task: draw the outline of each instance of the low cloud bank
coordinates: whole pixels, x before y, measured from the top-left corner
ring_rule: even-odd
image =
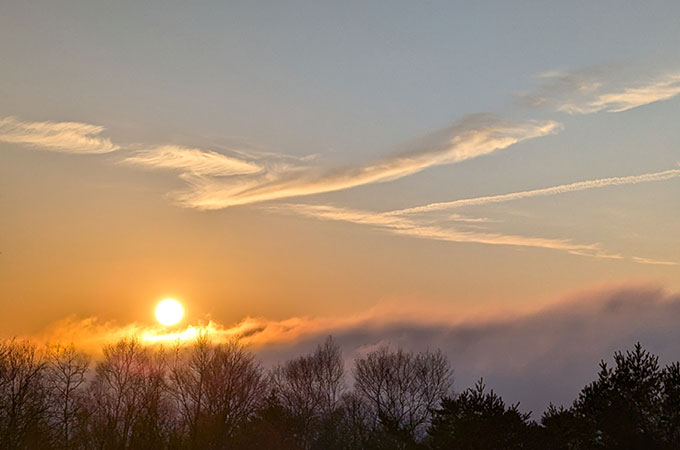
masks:
[[[610,360],[614,351],[630,349],[638,340],[650,351],[660,356],[663,363],[680,360],[680,327],[680,294],[670,294],[655,286],[620,286],[613,288],[586,291],[543,310],[515,318],[447,324],[442,322],[415,323],[404,320],[391,323],[375,324],[369,320],[338,330],[329,330],[302,338],[293,345],[269,345],[257,351],[266,365],[308,351],[328,333],[332,333],[342,347],[350,367],[354,358],[383,344],[415,350],[441,348],[448,356],[455,371],[455,390],[461,390],[470,386],[481,377],[510,403],[520,401],[522,409],[534,411],[534,417],[539,416],[549,403],[568,404],[575,398],[581,388],[594,379],[601,359]],[[435,310],[431,316],[442,317]]]
[[[349,369],[355,358],[384,344],[416,351],[439,348],[448,356],[455,371],[455,390],[463,390],[482,376],[489,385],[511,402],[521,401],[522,408],[540,414],[550,402],[567,405],[575,398],[579,390],[596,376],[598,362],[602,359],[609,360],[614,351],[630,349],[638,340],[650,351],[660,356],[663,363],[680,360],[680,293],[669,293],[653,285],[625,285],[584,291],[544,309],[508,318],[464,319],[450,309],[448,313],[440,308],[376,308],[360,315],[341,318],[325,317],[299,317],[276,321],[250,317],[230,327],[210,321],[168,334],[161,328],[136,324],[121,326],[91,318],[83,320],[69,319],[56,324],[36,339],[47,341],[72,342],[89,352],[98,353],[102,345],[134,334],[148,344],[164,343],[168,347],[179,341],[190,341],[200,332],[207,332],[216,343],[238,338],[257,353],[266,367],[310,351],[327,335],[332,334],[342,347]]]

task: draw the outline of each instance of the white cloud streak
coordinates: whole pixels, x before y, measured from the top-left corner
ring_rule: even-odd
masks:
[[[485,244],[543,248],[564,251],[576,255],[612,259],[624,259],[622,255],[604,251],[599,244],[577,244],[565,239],[554,239],[460,230],[455,228],[438,226],[421,218],[413,218],[412,216],[468,206],[476,206],[542,196],[547,196],[598,188],[667,180],[680,177],[680,168],[665,171],[625,177],[615,177],[591,180],[533,190],[490,196],[435,203],[421,206],[385,212],[361,211],[327,205],[291,204],[269,207],[270,210],[289,212],[318,219],[339,221],[372,226],[396,234],[422,238],[453,242],[467,242]],[[632,256],[630,259],[637,263],[672,266],[680,264],[676,262]],[[455,214],[448,218],[454,222],[469,223],[482,223],[489,221],[484,218],[471,218]]]
[[[609,253],[602,250],[599,244],[579,244],[563,239],[555,239],[470,231],[466,231],[453,228],[446,228],[422,221],[381,213],[341,208],[327,205],[289,204],[270,206],[268,210],[287,212],[323,220],[340,221],[371,226],[396,234],[420,238],[451,242],[540,248],[564,251],[577,255],[611,259],[622,259],[621,255]]]
[[[522,102],[534,107],[550,107],[556,110],[572,114],[589,114],[602,111],[609,112],[621,112],[656,102],[670,99],[680,94],[680,72],[667,73],[642,82],[617,82],[613,80],[615,74],[589,71],[578,72],[552,72],[540,75],[541,79],[548,80],[537,92],[520,95]]]
[[[622,112],[630,109],[660,101],[666,100],[680,94],[680,74],[672,74],[664,77],[649,84],[635,87],[627,87],[620,91],[616,91],[599,94],[593,99],[582,104],[576,103],[566,103],[561,105],[558,109],[571,114],[587,114],[600,111],[615,112]]]
[[[0,142],[23,145],[40,149],[58,152],[80,154],[98,154],[112,152],[120,148],[113,144],[110,139],[98,136],[105,130],[100,126],[76,122],[22,122],[13,117],[0,118]]]
[[[182,177],[189,183],[191,189],[178,195],[178,201],[183,206],[201,209],[220,209],[234,206],[285,198],[311,195],[342,190],[364,185],[394,180],[417,173],[429,167],[460,162],[498,151],[522,141],[558,132],[562,126],[553,121],[532,121],[516,123],[499,119],[489,115],[472,115],[448,128],[423,139],[411,150],[381,159],[373,163],[354,167],[323,171],[316,168],[285,168],[281,170],[268,170],[250,177],[232,178],[221,178],[186,174]]]
[[[511,201],[535,197],[548,196],[599,188],[668,180],[674,178],[680,177],[680,169],[671,169],[665,171],[622,177],[612,177],[578,182],[537,189],[490,196],[463,199],[445,202],[438,202],[420,206],[387,212],[386,215],[404,215],[437,211],[458,208],[468,206],[474,206]]]
[[[680,265],[680,262],[671,261],[665,260],[661,260],[635,256],[631,258],[636,262],[641,264],[656,265],[672,266],[676,266]]]
[[[257,164],[240,159],[230,157],[216,152],[171,145],[165,145],[139,151],[123,160],[123,162],[155,169],[167,169],[176,170],[196,175],[213,176],[224,176],[250,174],[256,173],[262,170]]]

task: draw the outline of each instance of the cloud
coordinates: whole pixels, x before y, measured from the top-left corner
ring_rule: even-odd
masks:
[[[460,242],[540,248],[564,251],[573,254],[578,255],[612,259],[622,259],[621,255],[606,252],[597,244],[577,244],[568,240],[521,236],[496,233],[484,233],[476,231],[468,231],[450,227],[446,228],[426,221],[411,219],[385,213],[355,210],[326,205],[290,204],[284,204],[267,208],[273,211],[292,213],[323,220],[342,221],[352,223],[372,226],[396,234],[420,238],[452,242]]]
[[[469,322],[450,325],[443,323],[418,324],[398,323],[376,327],[361,324],[334,334],[350,358],[360,355],[364,348],[381,343],[386,343],[411,349],[441,348],[448,356],[455,370],[457,390],[464,389],[480,377],[484,377],[488,384],[512,402],[522,401],[522,409],[532,410],[540,414],[551,401],[560,404],[569,404],[584,385],[595,378],[599,359],[610,359],[613,351],[629,349],[637,340],[668,362],[680,359],[680,351],[675,344],[680,337],[677,324],[680,319],[680,294],[667,294],[655,286],[621,286],[610,288],[584,291],[557,305],[534,313],[503,320]],[[296,354],[298,348],[306,348],[305,342],[299,342],[295,348],[285,348],[267,355],[271,359]],[[318,341],[321,336],[310,337],[310,341]]]
[[[548,196],[611,186],[617,186],[669,180],[680,176],[680,168],[663,171],[623,177],[612,177],[578,182],[538,189],[488,196],[433,203],[425,205],[384,212],[363,211],[329,205],[289,204],[276,205],[266,208],[272,211],[296,214],[317,219],[339,221],[372,226],[392,233],[414,237],[452,242],[466,242],[495,245],[502,245],[541,248],[564,251],[575,255],[611,259],[624,259],[623,255],[603,250],[600,244],[578,244],[566,239],[554,239],[522,236],[466,230],[459,227],[444,227],[432,220],[427,220],[427,214],[434,212],[470,206],[476,206],[543,196]],[[469,217],[457,214],[447,216],[449,221],[470,226],[493,222],[486,218]],[[680,264],[674,261],[660,260],[631,255],[630,260],[640,264],[650,264],[671,266]]]
[[[633,256],[632,259],[637,262],[642,264],[657,265],[675,266],[680,265],[680,262],[671,261],[665,260],[660,260],[647,258],[643,257]]]
[[[600,359],[610,360],[614,351],[630,349],[638,340],[650,351],[660,355],[663,363],[680,360],[680,351],[676,344],[680,336],[677,324],[680,319],[680,293],[670,294],[653,285],[620,285],[583,290],[541,310],[501,318],[468,320],[451,323],[457,318],[452,311],[430,310],[430,321],[396,319],[388,321],[366,318],[337,327],[304,334],[302,338],[292,343],[287,341],[260,346],[257,351],[267,366],[311,350],[325,335],[332,334],[342,347],[349,368],[353,360],[378,346],[386,344],[417,351],[439,347],[447,355],[455,372],[455,390],[461,390],[470,386],[481,377],[509,402],[521,402],[522,410],[533,410],[536,418],[551,403],[568,404],[576,398],[579,390],[596,377]]]
[[[667,180],[680,177],[680,169],[672,169],[664,171],[621,177],[614,177],[583,181],[537,189],[504,194],[432,203],[425,205],[386,212],[385,215],[406,215],[458,208],[468,206],[475,206],[523,199],[528,198],[555,195],[611,186],[617,186]]]
[[[539,76],[544,82],[539,88],[537,92],[520,94],[520,100],[523,104],[533,107],[547,107],[571,114],[589,114],[601,111],[612,112],[620,112],[672,98],[680,94],[680,72],[671,72],[642,81],[616,80],[622,76],[613,74],[611,70],[588,70],[572,72],[549,72]]]
[[[445,129],[424,138],[413,144],[411,149],[365,165],[329,170],[305,167],[275,167],[249,177],[213,177],[188,172],[182,176],[191,188],[177,195],[178,202],[183,206],[201,209],[218,209],[271,200],[317,194],[347,189],[367,184],[385,182],[411,175],[433,166],[456,163],[498,151],[524,140],[552,134],[560,130],[560,125],[553,121],[532,121],[517,123],[499,119],[490,115],[472,115]]]
[[[124,159],[123,162],[155,169],[168,169],[177,170],[199,176],[224,176],[250,174],[258,172],[263,169],[255,163],[227,156],[220,153],[193,148],[189,148],[171,145],[165,145],[139,151]]]
[[[408,316],[392,305],[388,310],[377,307],[361,314],[344,317],[293,317],[281,320],[271,320],[259,317],[246,317],[239,322],[228,326],[212,320],[206,320],[169,331],[163,326],[138,323],[120,324],[113,321],[103,321],[95,317],[82,318],[69,317],[54,323],[32,338],[40,342],[51,343],[55,342],[73,343],[81,350],[96,356],[100,355],[102,346],[128,338],[136,337],[145,345],[161,345],[169,346],[189,344],[202,334],[208,335],[213,343],[222,343],[237,340],[255,349],[274,344],[293,343],[305,338],[322,334],[329,330],[337,330],[353,326],[360,322],[369,321],[376,324],[402,317],[410,317],[412,321],[416,315],[423,312],[407,308]]]
[[[540,413],[550,403],[569,404],[585,384],[595,378],[599,359],[609,359],[614,351],[629,349],[638,340],[650,351],[660,355],[663,363],[680,360],[680,349],[676,344],[680,338],[680,293],[668,293],[656,285],[625,284],[581,290],[538,310],[502,314],[467,316],[458,305],[440,306],[418,302],[404,306],[380,305],[361,314],[342,317],[294,317],[282,320],[269,320],[265,318],[247,318],[229,327],[212,321],[186,328],[173,335],[163,335],[162,329],[136,324],[120,326],[113,323],[103,323],[93,318],[83,320],[71,319],[56,324],[40,337],[45,340],[76,343],[79,347],[99,352],[101,345],[132,335],[140,336],[149,345],[165,342],[170,346],[179,337],[206,330],[215,342],[237,338],[258,354],[265,367],[270,367],[286,359],[309,351],[329,333],[340,343],[349,370],[354,359],[383,344],[415,351],[439,348],[447,355],[455,371],[455,389],[460,390],[472,385],[480,376],[509,402],[521,401],[523,409]]]
[[[40,149],[66,153],[85,154],[95,154],[112,152],[120,148],[113,144],[109,139],[98,136],[105,130],[100,126],[76,122],[22,122],[13,117],[0,118],[0,142],[4,142],[32,147]]]
[[[191,342],[202,333],[208,334],[215,343],[221,343],[240,338],[244,338],[251,334],[257,332],[257,327],[253,325],[253,319],[248,318],[233,327],[225,327],[211,320],[190,325],[183,329],[177,329],[168,333],[166,328],[155,325],[132,323],[122,325],[112,321],[103,321],[95,317],[80,319],[73,317],[69,317],[53,324],[41,333],[33,337],[38,341],[49,342],[73,343],[81,350],[94,355],[100,355],[104,345],[116,342],[122,339],[136,337],[145,345],[154,345],[163,344],[167,346]]]

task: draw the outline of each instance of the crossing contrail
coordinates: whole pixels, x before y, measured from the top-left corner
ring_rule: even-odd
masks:
[[[473,206],[510,201],[534,197],[547,196],[612,186],[635,184],[672,179],[680,176],[680,169],[671,169],[665,171],[622,177],[614,177],[583,181],[537,189],[490,196],[463,199],[445,202],[432,203],[420,206],[385,212],[386,215],[403,215],[429,212],[457,208],[467,206]]]

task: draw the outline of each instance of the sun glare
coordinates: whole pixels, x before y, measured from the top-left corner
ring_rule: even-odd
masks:
[[[184,312],[182,305],[174,299],[169,298],[161,301],[157,306],[155,312],[156,318],[161,325],[168,326],[175,325],[182,319]]]

